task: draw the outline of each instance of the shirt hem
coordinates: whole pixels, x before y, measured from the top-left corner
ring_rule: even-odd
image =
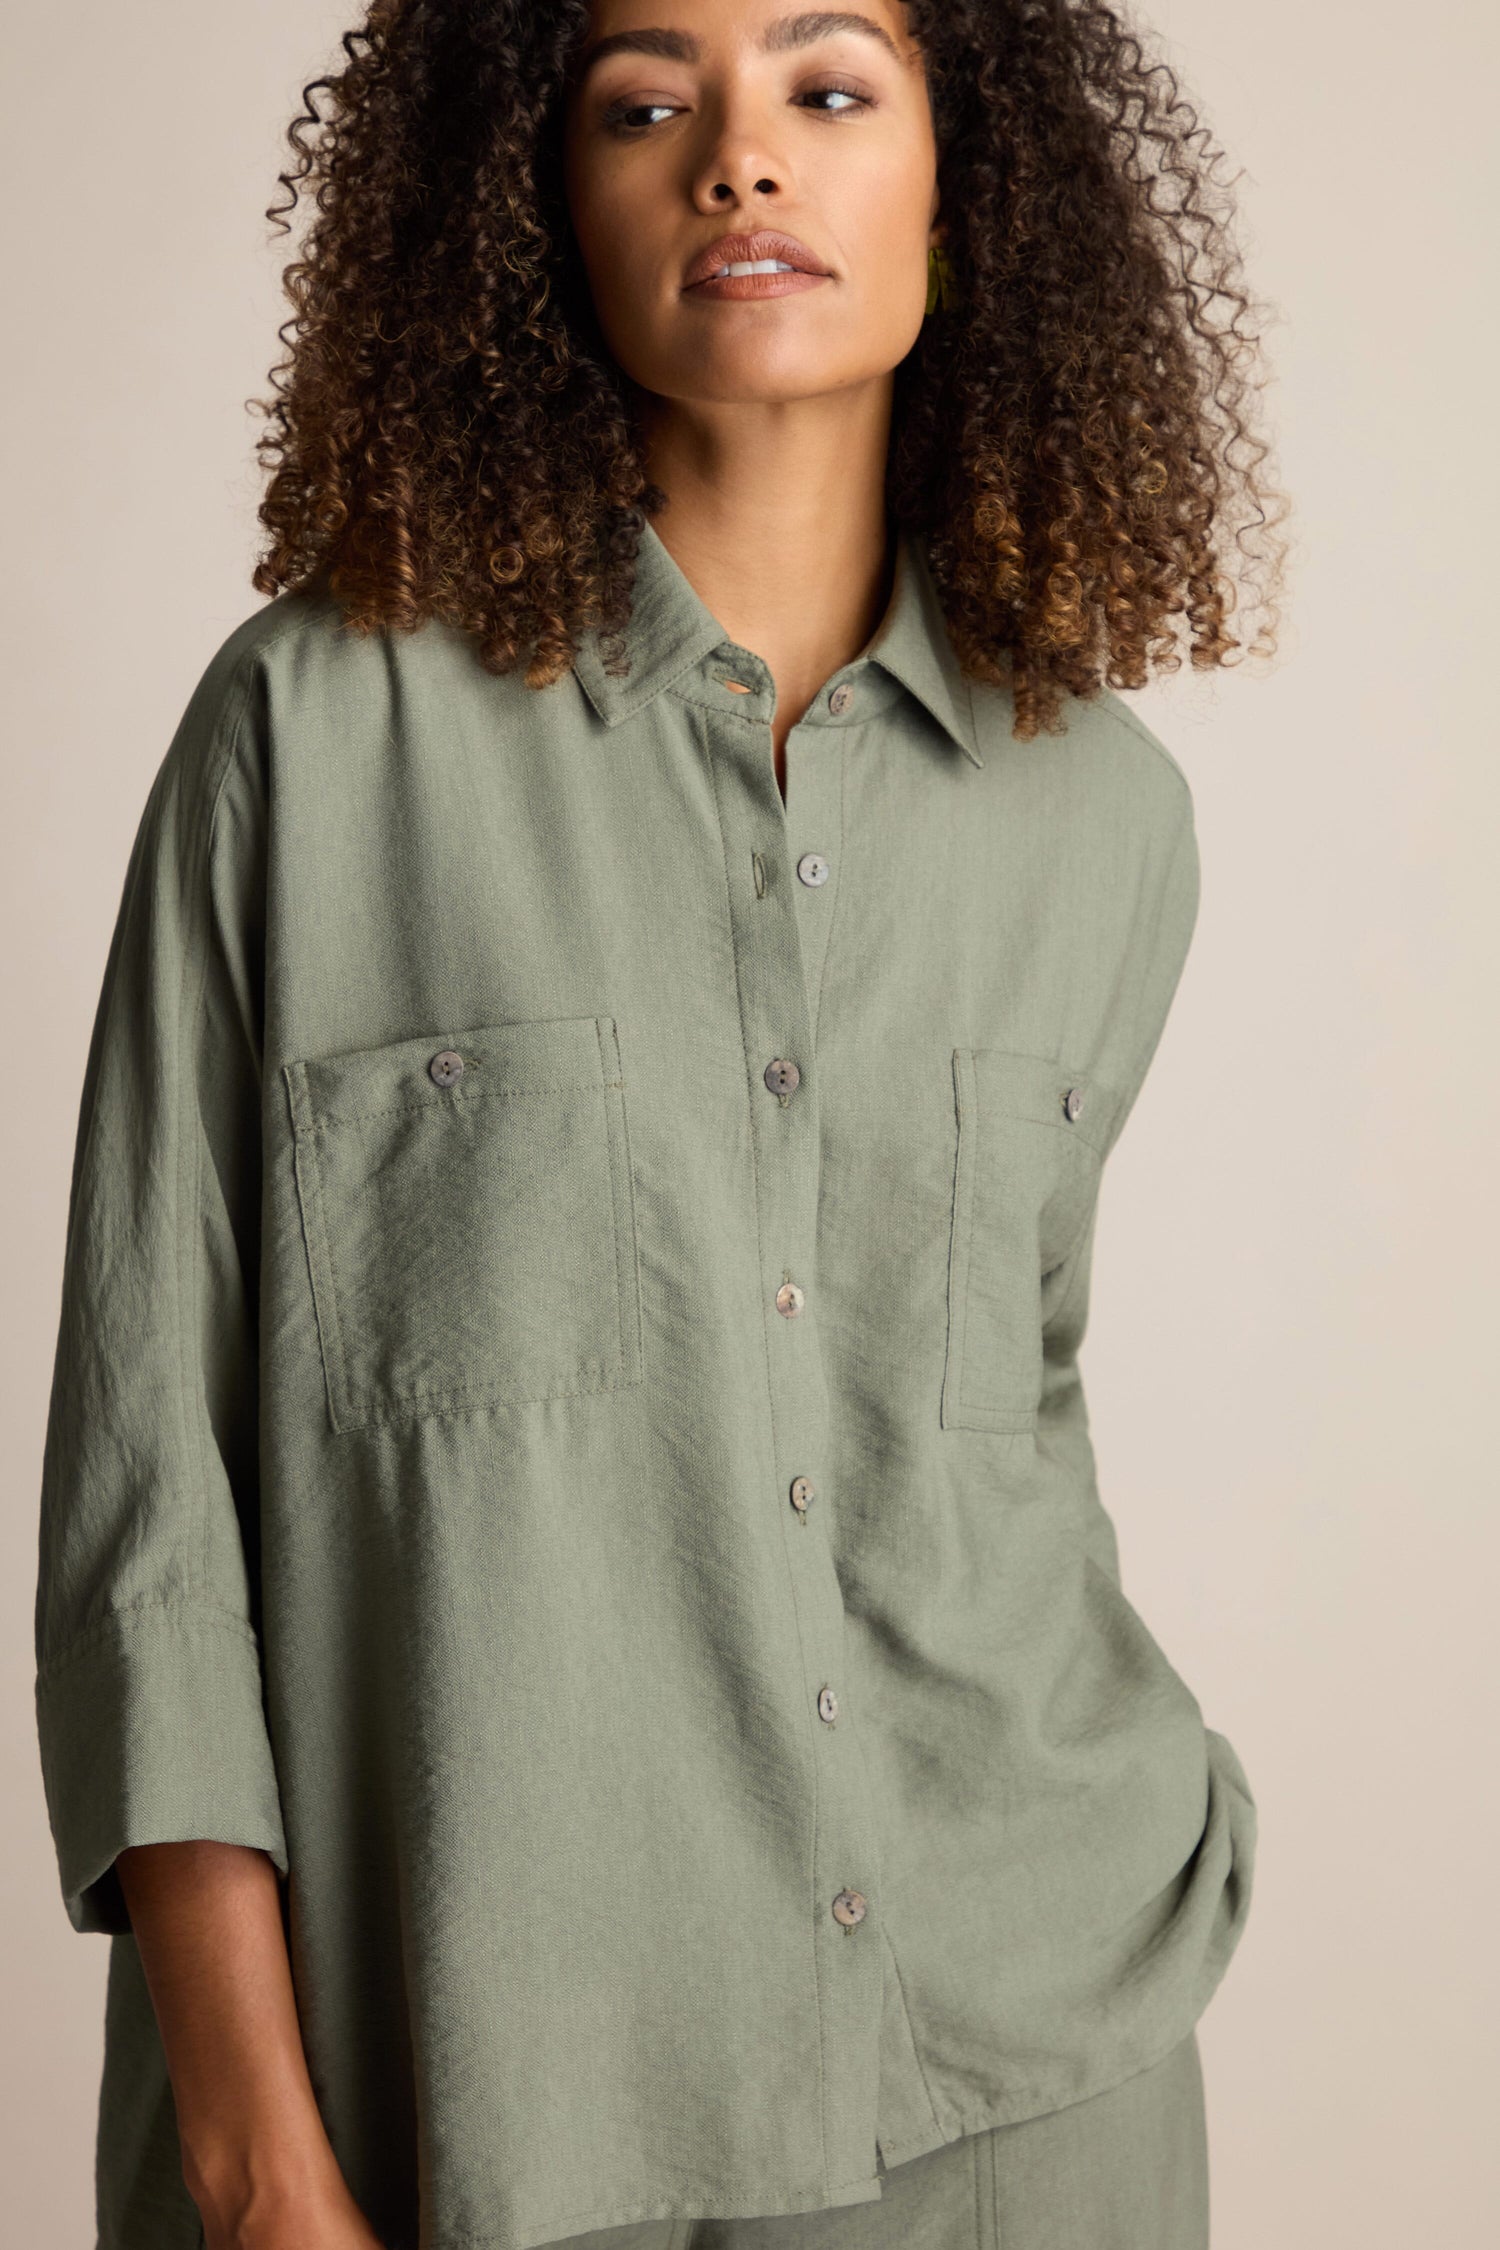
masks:
[[[946,2111],[950,2123],[893,2144],[878,2143],[879,2171],[872,2149],[872,2170],[859,2177],[804,2191],[754,2190],[743,2188],[678,2192],[646,2201],[607,2204],[561,2213],[553,2212],[491,2230],[436,2228],[421,2250],[551,2250],[578,2237],[611,2228],[642,2224],[786,2217],[881,2201],[891,2169],[976,2134],[1062,2110],[1107,2092],[1165,2061],[1195,2031],[1196,2021],[1185,2031],[1179,2030],[1122,2067],[1110,2066],[1083,2078],[1064,2100],[1034,2085],[986,2103]],[[395,2238],[390,2250],[418,2250],[413,2238]]]
[[[1179,2030],[1122,2067],[1110,2066],[1082,2079],[1075,2091],[1058,2100],[1056,2092],[1033,2087],[1022,2091],[1011,2090],[1005,2097],[979,2105],[949,2111],[957,2130],[926,2131],[893,2144],[879,2143],[881,2155],[889,2169],[970,2135],[1050,2115],[1111,2091],[1162,2063],[1194,2034],[1197,2019],[1184,2031]]]

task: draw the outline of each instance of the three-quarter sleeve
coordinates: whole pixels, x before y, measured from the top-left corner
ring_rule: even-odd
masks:
[[[220,655],[201,678],[152,785],[129,856],[85,1066],[67,1213],[61,1303],[43,1460],[35,1621],[36,1711],[45,1792],[67,1915],[78,1931],[124,1932],[130,1921],[113,1861],[125,1846],[202,1837],[261,1847],[287,1872],[284,1832],[265,1710],[259,1649],[256,1319],[261,1157],[261,1044],[265,821],[250,672]]]

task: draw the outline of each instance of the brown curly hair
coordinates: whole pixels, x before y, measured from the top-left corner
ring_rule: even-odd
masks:
[[[1273,651],[1285,513],[1250,418],[1259,349],[1215,146],[1168,68],[1106,0],[908,0],[907,23],[927,62],[948,258],[957,290],[897,369],[886,499],[893,521],[921,534],[960,662],[972,677],[1011,688],[1016,737],[1061,730],[1061,697],[1143,685],[1151,668],[1175,672],[1183,617],[1193,666],[1205,669]],[[270,540],[252,575],[262,594],[318,582],[337,596],[352,630],[410,629],[437,615],[474,634],[483,663],[541,688],[565,673],[584,629],[598,628],[617,664],[643,522],[666,502],[641,465],[634,386],[605,347],[570,230],[562,184],[562,99],[590,21],[586,0],[376,0],[341,44],[346,67],[309,83],[287,137],[297,155],[267,216],[285,232],[302,190],[313,206],[300,257],[286,268],[287,322],[257,445],[270,479],[258,513]],[[1260,607],[1260,636],[1246,645],[1229,630],[1241,593]]]

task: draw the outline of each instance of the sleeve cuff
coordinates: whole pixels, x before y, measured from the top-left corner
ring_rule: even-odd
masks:
[[[226,1612],[153,1604],[111,1613],[37,1674],[35,1694],[44,1786],[66,1910],[74,1929],[116,1935],[130,1930],[130,1921],[113,1859],[126,1847],[153,1842],[210,1839],[263,1848],[285,1877],[288,1861],[274,1764],[266,1724],[258,1646],[245,1621]]]

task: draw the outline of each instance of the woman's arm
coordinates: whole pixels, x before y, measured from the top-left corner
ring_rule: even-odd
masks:
[[[203,2218],[208,2250],[377,2250],[377,2241],[347,2189],[321,2119],[301,2042],[275,1866],[266,1852],[254,1847],[205,1840],[146,1844],[121,1851],[115,1863],[160,2028],[175,2102],[185,2182]]]
[[[277,1881],[290,1866],[261,1669],[257,1333],[261,1207],[267,756],[260,693],[246,652],[232,635],[201,676],[154,781],[129,854],[90,1042],[74,1148],[57,1347],[44,1455],[35,1619],[39,1748],[64,1900],[74,1929],[134,1936],[159,2024],[177,2113],[182,2182],[201,2213],[210,2250],[377,2250],[327,2139],[303,2052]]]

